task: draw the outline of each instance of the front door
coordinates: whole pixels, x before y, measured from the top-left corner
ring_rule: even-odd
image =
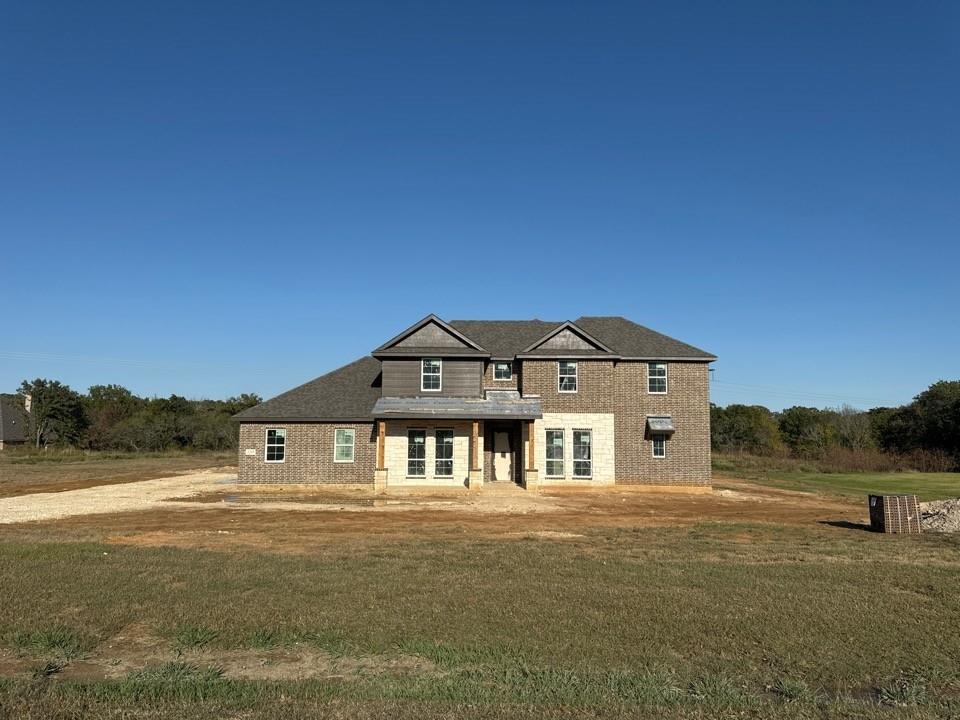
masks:
[[[493,480],[500,481],[512,481],[512,453],[510,433],[505,431],[496,431],[494,434],[494,445]]]

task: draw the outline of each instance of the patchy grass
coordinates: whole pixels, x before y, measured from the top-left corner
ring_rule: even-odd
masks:
[[[8,541],[0,546],[0,587],[15,587],[0,615],[0,638],[12,649],[34,648],[40,656],[64,655],[42,681],[0,681],[0,708],[17,717],[118,716],[135,704],[146,717],[539,717],[548,718],[655,715],[662,717],[937,717],[960,713],[952,673],[960,656],[960,539],[944,536],[894,537],[822,526],[702,524],[694,528],[603,529],[561,542],[531,538],[483,539],[453,533],[430,538],[382,537],[318,544],[311,556],[116,546],[82,543]],[[387,659],[400,653],[429,659],[433,671],[400,675],[371,671],[346,679],[274,682],[245,680],[220,674],[215,657],[232,649],[291,646],[309,644],[333,653]],[[81,658],[96,642],[107,647],[131,625],[143,626],[182,649],[203,648],[205,665],[173,660],[114,680],[83,683],[68,679],[68,656]]]
[[[116,484],[163,477],[187,471],[236,465],[237,460],[236,452],[180,452],[135,454],[129,453],[78,451],[25,452],[21,450],[5,451],[0,454],[0,498],[40,492],[55,492],[99,485]]]
[[[815,466],[794,460],[788,462],[750,456],[723,455],[714,457],[714,470],[719,473],[779,488],[845,496],[864,500],[868,494],[916,494],[921,501],[960,497],[960,473],[880,472],[820,472]]]

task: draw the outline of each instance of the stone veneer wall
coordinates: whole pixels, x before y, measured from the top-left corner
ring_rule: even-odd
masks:
[[[536,462],[541,485],[556,484],[560,486],[574,482],[601,485],[615,483],[615,418],[613,413],[544,413],[542,418],[534,422]],[[574,477],[573,472],[573,430],[592,430],[592,474],[590,478]],[[548,430],[564,430],[564,476],[546,476],[546,432]]]
[[[373,484],[376,461],[376,437],[373,423],[278,423],[274,424],[240,423],[238,483],[268,483]],[[337,428],[351,428],[355,430],[354,463],[334,463],[334,433]],[[285,460],[281,463],[265,463],[265,431],[269,428],[286,429]],[[246,454],[248,449],[255,452],[251,455]]]
[[[385,463],[387,471],[387,487],[402,485],[435,485],[465,487],[469,478],[470,446],[473,424],[469,421],[450,421],[441,423],[412,420],[406,421],[392,420],[386,422],[385,453]],[[407,436],[408,429],[426,429],[426,477],[408,477],[406,472],[408,443]],[[435,433],[436,429],[454,429],[454,469],[452,477],[435,477]],[[483,463],[483,436],[481,431],[478,440],[478,462]]]
[[[557,388],[557,363],[553,360],[527,360],[523,362],[522,389],[523,395],[540,395],[544,413],[615,413],[615,447],[616,483],[621,484],[662,484],[705,485],[711,483],[709,403],[709,375],[707,363],[668,362],[668,393],[664,395],[647,393],[647,363],[638,361],[608,361],[578,360],[578,393],[560,393]],[[666,413],[672,417],[677,432],[667,442],[667,458],[652,458],[652,442],[646,435],[646,416]],[[541,477],[546,468],[540,465]]]

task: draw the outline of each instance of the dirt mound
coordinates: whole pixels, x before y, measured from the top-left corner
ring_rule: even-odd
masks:
[[[926,531],[939,532],[960,532],[960,498],[920,503],[922,529]]]

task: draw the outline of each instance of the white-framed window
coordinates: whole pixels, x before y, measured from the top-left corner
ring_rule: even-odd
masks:
[[[334,463],[350,463],[354,462],[355,435],[355,430],[351,428],[339,428],[335,430],[334,459]]]
[[[426,430],[420,429],[408,429],[408,446],[407,475],[411,477],[424,477],[426,474]]]
[[[442,360],[435,358],[422,358],[421,377],[421,391],[440,391],[442,388]]]
[[[508,381],[512,380],[512,362],[494,362],[494,380],[501,381]]]
[[[558,361],[558,391],[562,393],[576,393],[578,388],[578,366],[577,362],[569,361]]]
[[[265,430],[265,462],[272,463],[279,463],[284,462],[285,456],[285,439],[286,433],[285,429],[274,429],[273,428]]]
[[[666,458],[666,434],[654,434],[652,437],[652,458]]]
[[[548,429],[546,432],[546,440],[545,444],[546,452],[546,475],[549,477],[563,477],[564,473],[564,431],[561,429]]]
[[[653,394],[667,394],[667,363],[654,363],[652,362],[648,364],[648,393]]]
[[[453,477],[453,470],[454,432],[452,429],[437,429],[435,433],[435,476],[440,477]]]
[[[592,432],[589,430],[573,430],[573,476],[578,477],[587,478],[592,477]]]

